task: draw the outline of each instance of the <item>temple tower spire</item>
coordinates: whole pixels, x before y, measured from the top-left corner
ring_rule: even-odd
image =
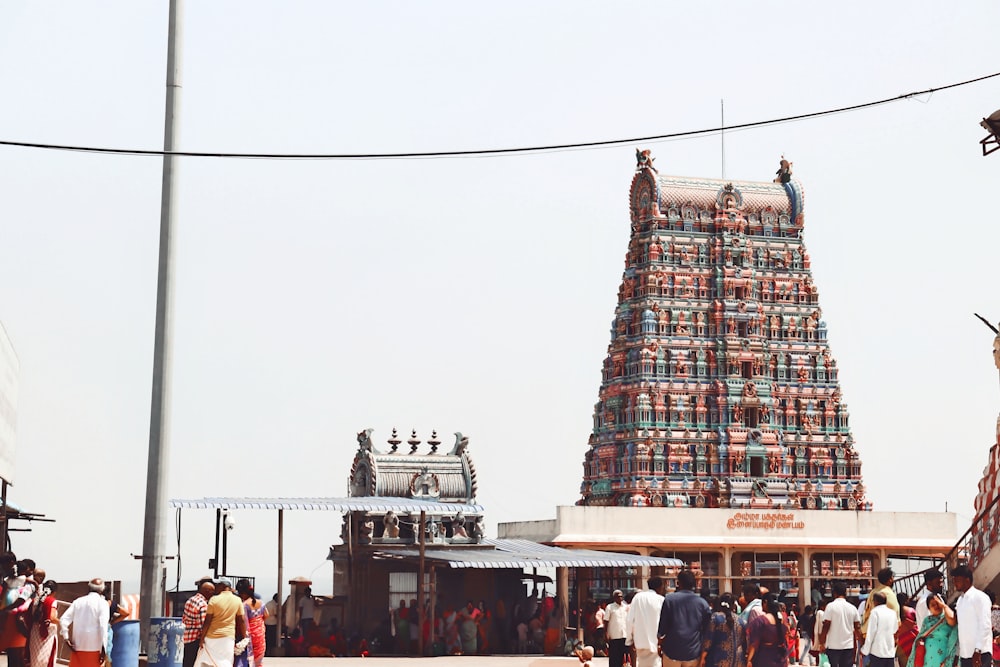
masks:
[[[637,151],[637,164],[630,191],[631,232],[594,419],[593,431],[585,458],[580,505],[837,509],[870,509],[837,375],[804,242],[803,190],[784,156],[774,182],[744,182],[660,176],[649,151]]]

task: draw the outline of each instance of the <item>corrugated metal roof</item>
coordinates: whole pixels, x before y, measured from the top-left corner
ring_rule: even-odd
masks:
[[[425,548],[425,559],[436,561],[455,569],[519,569],[529,567],[629,567],[654,566],[683,567],[683,561],[673,558],[640,556],[622,553],[568,549],[545,545],[521,539],[485,539],[482,544],[494,548],[476,547],[444,549],[438,548]],[[385,558],[401,557],[412,558],[420,556],[418,549],[387,549],[376,552],[378,556]]]
[[[349,512],[353,511],[386,512],[391,510],[397,513],[418,513],[423,510],[430,514],[451,515],[459,511],[469,515],[481,514],[485,511],[481,505],[462,503],[440,502],[394,497],[371,496],[367,497],[326,498],[239,498],[170,499],[169,504],[171,508],[192,509],[214,509],[289,510],[327,511]]]

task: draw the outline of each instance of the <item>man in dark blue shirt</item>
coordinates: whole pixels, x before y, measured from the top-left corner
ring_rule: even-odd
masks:
[[[703,633],[708,624],[711,614],[709,604],[694,591],[696,581],[693,572],[685,569],[677,575],[677,591],[666,596],[662,605],[658,633],[661,638],[661,651],[665,659],[664,663],[665,667],[696,667],[700,661]]]

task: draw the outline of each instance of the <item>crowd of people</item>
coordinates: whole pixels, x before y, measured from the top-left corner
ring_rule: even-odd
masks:
[[[96,667],[109,664],[113,643],[112,626],[129,616],[112,597],[103,580],[96,578],[88,582],[86,594],[74,600],[60,618],[56,604],[57,582],[46,578],[46,572],[31,559],[18,559],[13,552],[0,553],[0,575],[3,581],[3,598],[0,602],[0,651],[6,653],[8,667],[55,667],[57,634],[70,649],[70,666],[75,667]]]
[[[420,614],[416,599],[400,600],[398,606],[391,609],[387,620],[376,633],[380,652],[401,655],[418,655],[422,633],[424,653],[433,656],[544,653],[548,655],[570,655],[578,645],[575,628],[565,628],[565,610],[557,608],[555,597],[533,593],[520,600],[497,599],[492,605],[485,600],[468,600],[463,604],[455,604],[439,596],[436,602],[432,620],[430,603],[425,601],[424,614]]]
[[[620,589],[613,592],[610,600],[588,613],[588,634],[597,654],[607,653],[610,667],[756,667],[788,667],[791,663],[824,667],[991,667],[995,650],[1000,656],[1000,608],[988,594],[973,587],[973,572],[964,564],[951,570],[951,580],[958,595],[951,607],[943,597],[943,574],[935,568],[924,573],[925,589],[911,600],[893,590],[894,574],[889,567],[878,572],[876,586],[857,605],[847,600],[847,583],[838,580],[831,585],[832,597],[800,611],[794,601],[787,604],[756,582],[745,582],[738,596],[728,592],[712,598],[698,594],[696,573],[688,570],[678,572],[675,591],[666,595],[666,582],[658,577],[649,578],[646,590],[638,591],[628,602]],[[587,646],[587,657],[595,652]]]
[[[213,580],[207,576],[196,582],[197,592],[185,602],[182,615],[184,652],[183,667],[259,667],[263,664],[266,648],[265,622],[267,610],[247,579],[240,579],[234,588],[231,580],[225,577]]]

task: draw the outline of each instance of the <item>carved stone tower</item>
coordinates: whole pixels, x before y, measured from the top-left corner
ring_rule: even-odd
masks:
[[[579,505],[779,508],[868,510],[859,459],[850,430],[847,407],[841,398],[836,361],[832,357],[803,239],[803,192],[784,159],[776,182],[735,182],[660,176],[647,151],[640,153],[630,192],[631,235],[588,449]]]

